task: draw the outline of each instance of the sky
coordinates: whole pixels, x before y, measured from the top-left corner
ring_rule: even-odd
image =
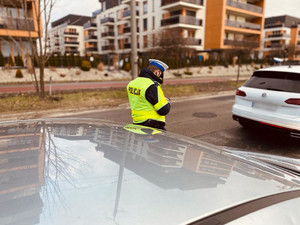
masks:
[[[99,0],[57,0],[54,10],[52,14],[52,21],[59,19],[69,14],[74,14],[86,16],[92,16],[92,12],[100,9],[100,5]],[[266,0],[266,8],[265,17],[268,17],[284,15],[288,15],[300,18],[300,0]]]

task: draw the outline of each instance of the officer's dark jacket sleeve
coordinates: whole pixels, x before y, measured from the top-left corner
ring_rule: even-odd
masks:
[[[156,85],[154,84],[150,86],[149,86],[146,91],[145,96],[148,101],[153,105],[157,104],[158,102],[158,90]],[[168,114],[170,110],[170,103],[168,103],[156,112],[158,113],[158,114],[163,116]]]

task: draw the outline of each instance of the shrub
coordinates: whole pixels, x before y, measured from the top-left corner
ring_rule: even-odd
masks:
[[[81,70],[86,71],[90,71],[91,67],[91,63],[89,61],[85,60],[84,60],[82,61],[81,62]]]
[[[194,73],[190,71],[184,71],[184,74],[187,75],[192,75]]]
[[[125,71],[129,72],[131,68],[130,67],[130,63],[128,62],[126,62],[124,68]]]
[[[181,77],[182,75],[182,74],[178,72],[174,72],[173,75],[177,77]]]
[[[0,64],[1,68],[3,66],[5,66],[6,61],[0,49]]]
[[[97,67],[99,71],[103,71],[104,67],[104,64],[101,62],[100,62]]]
[[[21,70],[19,69],[17,69],[15,77],[18,78],[23,78],[23,74]]]

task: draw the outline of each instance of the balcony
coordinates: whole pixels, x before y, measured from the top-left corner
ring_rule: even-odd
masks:
[[[234,46],[238,48],[238,47],[253,48],[258,48],[259,46],[259,41],[256,42],[251,40],[233,40],[225,39],[224,41],[224,45],[227,46]]]
[[[290,35],[286,34],[271,34],[266,37],[268,38],[290,38]]]
[[[103,51],[112,50],[110,51],[115,50],[115,46],[113,45],[105,45],[107,46],[102,46],[102,51]]]
[[[96,23],[93,23],[89,21],[90,22],[88,22],[83,25],[84,29],[87,29],[85,30],[89,29],[96,30],[97,28],[97,27]]]
[[[85,36],[85,41],[90,40],[97,40],[97,36],[95,35],[87,35],[89,36]]]
[[[85,49],[89,52],[97,52],[98,50],[98,48],[96,47],[90,47]]]
[[[101,19],[101,24],[109,24],[110,23],[114,24],[115,20],[114,22],[114,18],[108,17]]]
[[[109,31],[109,32],[102,33],[101,36],[102,37],[113,37],[114,38],[115,37],[115,33],[113,31]]]
[[[191,38],[186,38],[186,44],[189,45],[195,45],[199,46],[200,45],[201,47],[202,43],[202,40],[201,39]]]
[[[178,24],[183,24],[197,26],[197,27],[202,26],[202,20],[194,17],[188,16],[177,15],[166,19],[163,19],[161,22],[161,26],[166,26]]]
[[[80,34],[76,32],[64,32],[64,35],[73,36],[77,36]]]
[[[28,19],[19,19],[7,17],[0,17],[0,29],[20,30],[30,31],[34,31],[34,20],[30,18]]]
[[[204,0],[162,0],[161,5],[162,9],[167,10],[176,10],[180,9],[184,7],[184,8],[197,9],[202,9],[204,5]]]
[[[131,11],[129,10],[127,10],[123,12],[123,18],[125,18],[126,19],[131,17]],[[139,12],[137,9],[136,11],[136,15],[138,18],[139,14]]]
[[[67,45],[79,45],[79,42],[75,41],[65,41],[64,44]]]
[[[227,6],[229,6],[245,10],[253,12],[262,14],[263,10],[262,7],[256,6],[251,4],[243,3],[231,0],[227,0]]]
[[[124,49],[131,49],[131,43],[125,43],[124,45]]]
[[[71,53],[75,54],[79,54],[79,51],[77,50],[65,50],[65,53],[69,54],[73,54]],[[60,53],[60,52],[59,51],[59,53]]]
[[[131,27],[126,27],[123,29],[123,33],[131,33]],[[137,26],[137,33],[139,33],[139,29]]]
[[[255,30],[259,30],[261,29],[261,25],[253,23],[247,22],[242,22],[234,21],[226,20],[225,25],[226,26],[239,28],[248,29]]]
[[[265,48],[278,49],[283,49],[285,46],[285,44],[281,43],[272,43],[274,44],[269,44],[265,45]]]

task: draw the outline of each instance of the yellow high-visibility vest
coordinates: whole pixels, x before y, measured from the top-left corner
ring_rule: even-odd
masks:
[[[157,87],[158,91],[158,102],[154,106],[149,102],[147,100],[145,96],[145,91],[146,93],[147,88],[154,84],[154,83],[151,79],[142,77],[138,77],[127,85],[127,91],[130,105],[133,122],[134,123],[140,123],[144,122],[149,119],[157,120],[158,121],[165,122],[165,116],[162,116],[157,113],[157,111],[167,104],[168,104],[168,102],[165,97],[161,88],[159,84]]]

